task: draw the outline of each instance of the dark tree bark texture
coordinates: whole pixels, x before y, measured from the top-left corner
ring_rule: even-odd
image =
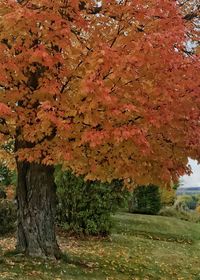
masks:
[[[51,166],[47,166],[40,164],[24,162],[17,162],[18,176],[17,192],[16,194],[18,206],[18,219],[17,242],[17,251],[21,252],[33,257],[43,257],[58,258],[60,255],[59,247],[56,240],[55,229],[56,194],[56,189],[54,181],[54,168]]]

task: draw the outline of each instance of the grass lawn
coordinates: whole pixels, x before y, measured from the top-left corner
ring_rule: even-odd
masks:
[[[112,235],[109,239],[102,240],[98,239],[79,240],[72,238],[59,237],[60,245],[64,253],[62,260],[58,261],[43,261],[35,259],[28,259],[8,251],[14,249],[15,240],[12,236],[8,237],[0,237],[0,280],[4,279],[9,280],[15,279],[22,280],[90,280],[129,280],[161,279],[180,280],[200,280],[200,224],[196,224],[172,218],[158,216],[136,215],[124,213],[119,213],[114,217],[115,225]]]

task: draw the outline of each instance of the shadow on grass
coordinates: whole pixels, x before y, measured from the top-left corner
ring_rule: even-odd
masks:
[[[71,265],[85,269],[90,269],[92,265],[84,260],[81,260],[80,257],[73,256],[73,257],[65,253],[61,253],[61,256],[59,260],[54,260],[47,258],[42,259],[40,258],[34,258],[27,256],[24,254],[20,253],[16,250],[11,250],[13,251],[6,251],[0,258],[0,265],[2,262],[2,264],[6,263],[6,259],[10,259],[16,263],[20,263],[23,261],[36,264],[47,263],[55,263],[60,264]],[[95,268],[94,265],[93,268]]]

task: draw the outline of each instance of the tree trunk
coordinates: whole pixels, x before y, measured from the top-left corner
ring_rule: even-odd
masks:
[[[18,218],[17,241],[17,251],[21,252],[34,257],[42,257],[59,258],[60,252],[56,239],[55,230],[55,225],[56,195],[56,189],[53,175],[54,171],[53,167],[34,163],[22,162],[17,162],[18,175],[17,194],[16,192],[18,207]]]

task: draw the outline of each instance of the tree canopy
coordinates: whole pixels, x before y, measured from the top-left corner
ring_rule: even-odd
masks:
[[[174,180],[190,170],[187,166],[189,156],[200,161],[200,103],[199,54],[188,54],[184,51],[191,25],[187,25],[178,3],[168,0],[102,1],[98,3],[94,1],[62,0],[32,0],[20,1],[8,0],[1,1],[0,8],[0,138],[2,143],[15,140],[15,156],[21,161],[35,162],[50,165],[58,162],[80,174],[86,174],[89,179],[111,180],[115,178],[132,179],[139,184],[167,182]]]

